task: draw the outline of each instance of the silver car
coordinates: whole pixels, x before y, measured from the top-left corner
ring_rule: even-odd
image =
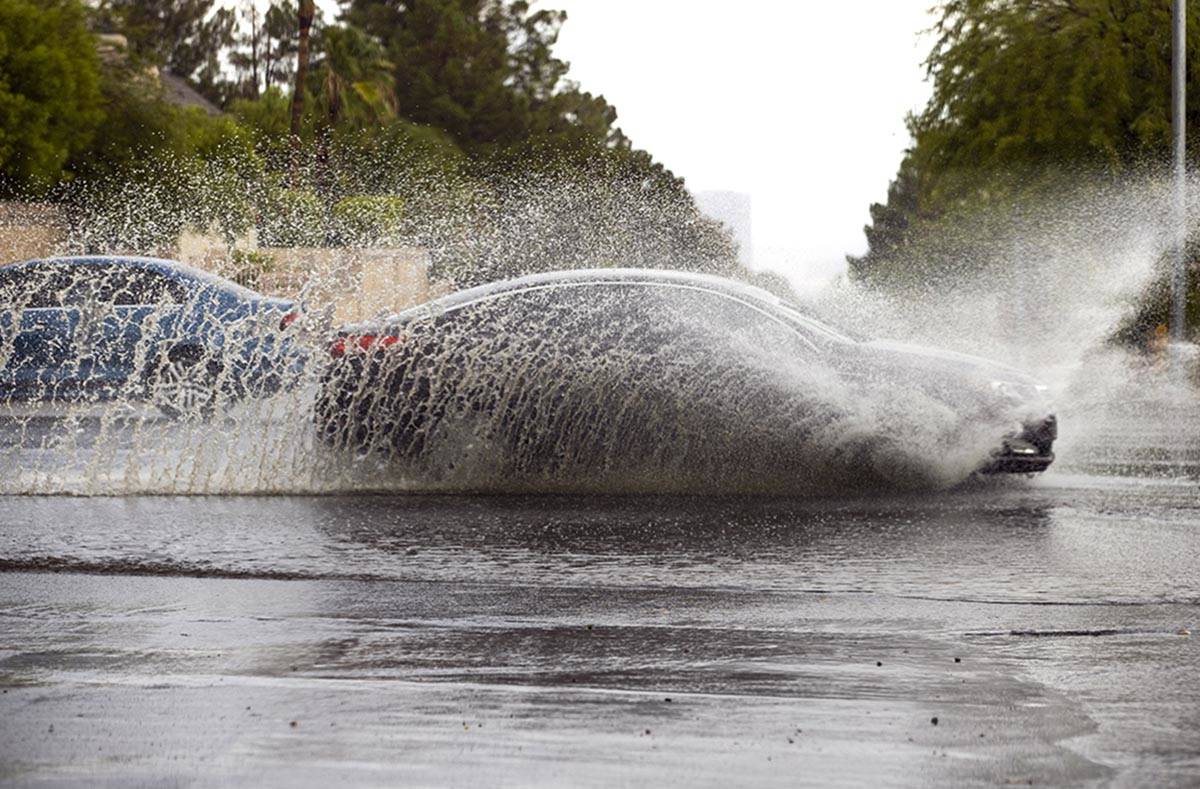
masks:
[[[404,459],[425,465],[491,461],[493,474],[593,475],[660,474],[702,482],[716,474],[739,477],[740,490],[767,476],[792,474],[800,482],[850,475],[889,476],[888,466],[934,462],[968,473],[1038,473],[1051,465],[1057,428],[1039,383],[1010,367],[962,354],[852,336],[763,290],[721,278],[661,270],[602,269],[539,274],[460,291],[392,317],[343,327],[333,340],[316,407],[317,430],[328,445],[347,452]]]

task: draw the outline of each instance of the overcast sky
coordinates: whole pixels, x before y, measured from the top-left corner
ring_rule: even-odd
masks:
[[[920,33],[934,22],[928,11],[934,0],[861,0],[857,2],[789,2],[782,0],[745,0],[739,3],[687,0],[549,0],[540,4],[569,12],[555,52],[571,63],[570,75],[586,89],[604,95],[619,111],[618,123],[637,146],[647,150],[696,190],[734,190],[752,195],[755,267],[778,270],[803,287],[844,270],[844,254],[864,251],[868,204],[882,200],[908,141],[903,117],[924,105],[929,93],[921,64],[931,41]]]

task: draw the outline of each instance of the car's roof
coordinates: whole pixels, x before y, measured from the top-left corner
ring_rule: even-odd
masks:
[[[656,269],[618,268],[564,270],[532,274],[482,285],[448,295],[437,301],[445,307],[500,293],[556,284],[575,284],[640,283],[674,285],[687,285],[749,298],[777,305],[780,300],[766,290],[717,276],[684,271]]]
[[[429,310],[444,311],[481,299],[506,293],[557,285],[584,286],[594,284],[655,284],[694,287],[773,305],[780,305],[780,299],[766,290],[717,276],[674,270],[621,268],[563,270],[533,274],[485,284],[452,293],[422,305],[407,310],[394,317],[402,319],[416,316]]]
[[[347,334],[390,331],[408,322],[442,314],[474,302],[504,294],[556,286],[581,286],[607,284],[650,284],[706,290],[744,301],[765,312],[772,312],[793,323],[797,322],[844,342],[862,341],[826,325],[800,306],[784,300],[764,289],[718,276],[691,272],[660,269],[605,268],[564,270],[532,274],[482,285],[452,293],[394,314],[342,326],[340,331]]]
[[[125,264],[139,267],[168,269],[191,274],[203,274],[200,270],[178,261],[147,256],[129,255],[75,255],[73,256],[56,256],[34,259],[12,263],[0,267],[0,271],[15,268],[43,264],[93,265],[112,263]]]
[[[29,260],[0,266],[0,273],[10,270],[41,264],[96,265],[113,263],[158,270],[171,273],[230,291],[245,299],[261,299],[270,298],[227,279],[178,261],[147,256],[125,255],[80,255],[78,256],[58,256]]]

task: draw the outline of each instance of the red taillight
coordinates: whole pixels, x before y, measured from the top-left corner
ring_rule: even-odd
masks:
[[[281,331],[285,329],[294,322],[296,321],[299,316],[299,312],[294,309],[283,316],[280,322],[279,328]]]
[[[395,335],[383,335],[366,334],[362,335],[349,335],[337,337],[330,346],[330,354],[335,358],[340,358],[348,352],[359,351],[366,351],[373,348],[385,348],[401,341],[402,337]]]

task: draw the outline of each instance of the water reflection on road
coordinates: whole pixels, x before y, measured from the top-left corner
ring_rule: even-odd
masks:
[[[81,571],[241,577],[386,580],[588,586],[739,589],[756,591],[861,593],[1016,602],[1128,602],[1191,599],[1198,546],[1192,545],[1200,498],[1192,482],[1147,482],[1053,475],[1036,482],[985,480],[958,492],[847,500],[807,500],[739,498],[370,496],[360,497],[161,497],[125,498],[20,497],[0,499],[2,559],[8,569],[76,569]]]
[[[441,783],[781,782],[959,783],[971,779],[1064,782],[1110,777],[1185,784],[1196,780],[1200,737],[1196,612],[1200,594],[1200,495],[1194,483],[1051,475],[1033,483],[994,481],[938,495],[818,501],[781,499],[432,497],[122,498],[9,497],[0,499],[0,673],[7,692],[0,699],[8,730],[0,754],[11,776],[36,779],[85,774],[111,780],[202,774],[221,782],[431,781]]]

